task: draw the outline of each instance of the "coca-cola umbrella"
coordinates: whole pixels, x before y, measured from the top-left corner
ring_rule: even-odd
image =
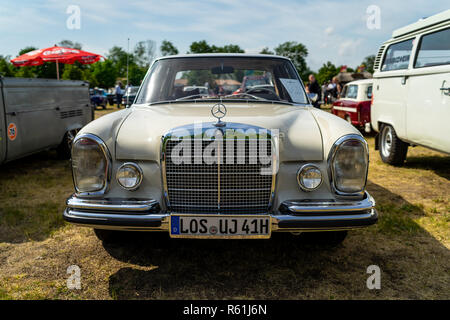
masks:
[[[50,48],[34,50],[21,55],[11,60],[14,65],[19,67],[28,66],[36,66],[41,65],[46,62],[56,62],[57,72],[57,78],[59,81],[59,63],[72,64],[77,61],[83,64],[91,64],[96,62],[100,60],[103,56],[85,51],[77,49],[72,48],[60,47],[56,45]]]

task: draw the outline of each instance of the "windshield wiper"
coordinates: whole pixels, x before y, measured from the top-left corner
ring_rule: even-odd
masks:
[[[243,95],[251,97],[256,100],[265,101],[272,101],[261,97],[259,97],[246,93],[238,93],[236,94],[228,95],[221,97],[223,98],[227,98],[234,97],[238,96]]]
[[[178,101],[190,99],[196,97],[205,97],[208,95],[202,94],[193,94],[195,95],[191,95],[183,97],[182,97],[174,100],[177,101]]]

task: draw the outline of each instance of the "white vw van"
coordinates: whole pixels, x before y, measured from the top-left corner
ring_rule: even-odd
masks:
[[[382,160],[393,165],[401,165],[405,161],[408,146],[419,145],[450,154],[450,9],[443,12],[394,31],[391,39],[382,45],[376,58],[374,66],[373,101],[371,109],[371,123],[374,130],[379,133],[376,138],[376,149],[379,149]]]

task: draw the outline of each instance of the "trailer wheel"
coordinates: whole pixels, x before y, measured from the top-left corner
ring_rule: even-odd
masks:
[[[379,140],[378,138],[380,156],[383,162],[393,165],[401,165],[405,162],[408,146],[408,144],[399,139],[394,129],[391,125],[385,124],[381,129]]]
[[[70,159],[71,155],[71,150],[73,141],[78,131],[78,129],[73,129],[75,130],[70,130],[65,134],[63,139],[60,145],[58,146],[57,151],[58,155],[60,159]]]

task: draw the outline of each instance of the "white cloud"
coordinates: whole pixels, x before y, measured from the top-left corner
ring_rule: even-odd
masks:
[[[330,26],[328,27],[324,30],[325,35],[326,34],[327,35],[331,35],[334,31],[334,27]]]

